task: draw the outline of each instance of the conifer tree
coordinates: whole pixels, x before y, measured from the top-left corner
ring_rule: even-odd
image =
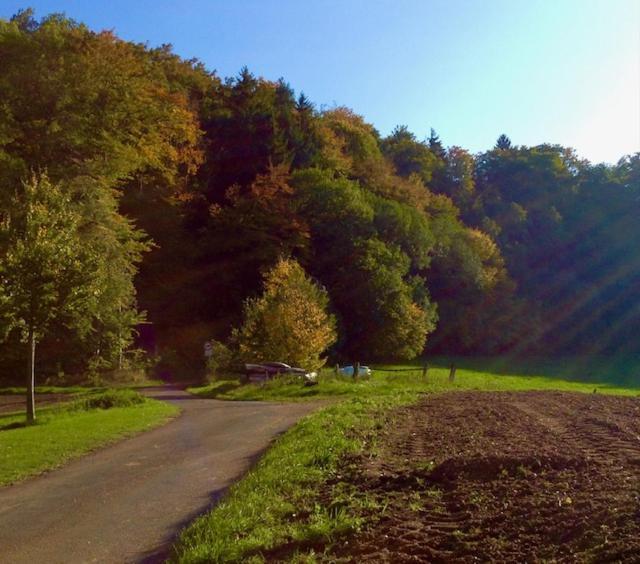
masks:
[[[511,141],[507,135],[503,134],[502,134],[498,137],[495,148],[501,150],[507,150],[512,148],[512,144]]]

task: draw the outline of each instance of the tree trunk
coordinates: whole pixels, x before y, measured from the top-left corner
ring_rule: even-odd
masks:
[[[34,423],[36,418],[35,409],[35,357],[36,341],[34,332],[31,328],[29,331],[28,344],[28,361],[27,384],[27,419],[28,423]]]

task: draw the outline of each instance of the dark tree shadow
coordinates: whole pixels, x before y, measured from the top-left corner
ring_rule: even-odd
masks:
[[[266,447],[260,450],[254,454],[244,458],[248,463],[247,471],[236,477],[229,486],[215,490],[210,493],[210,502],[204,507],[195,511],[174,526],[174,532],[166,536],[160,545],[144,553],[137,562],[140,564],[157,564],[164,563],[171,560],[177,556],[174,550],[174,545],[178,540],[181,532],[197,518],[211,511],[220,501],[225,495],[230,487],[245,477],[248,472],[252,470],[260,459],[277,439],[287,431],[283,431],[276,434]]]

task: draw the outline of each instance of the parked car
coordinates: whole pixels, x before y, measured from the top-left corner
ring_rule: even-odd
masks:
[[[317,373],[300,368],[294,367],[282,362],[265,362],[258,364],[245,364],[245,380],[251,382],[262,382],[281,375],[291,375],[300,377],[305,385],[312,385],[317,384]]]
[[[347,365],[339,368],[339,373],[346,376],[354,377],[354,370],[355,370],[353,365]],[[360,365],[358,373],[358,377],[363,377],[367,378],[371,376],[372,371],[369,367],[364,365]]]

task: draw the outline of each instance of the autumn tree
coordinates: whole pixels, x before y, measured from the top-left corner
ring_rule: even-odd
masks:
[[[58,14],[36,21],[28,10],[8,21],[0,19],[0,58],[4,66],[0,78],[0,184],[0,205],[4,206],[32,171],[47,171],[48,178],[76,205],[84,245],[107,259],[101,268],[102,299],[101,315],[93,319],[94,327],[82,340],[60,327],[55,331],[72,354],[61,354],[65,347],[42,342],[41,351],[50,351],[65,368],[71,359],[84,359],[71,368],[81,370],[93,359],[109,367],[117,363],[121,352],[131,341],[138,316],[134,281],[141,254],[147,248],[142,233],[123,212],[123,193],[127,215],[153,227],[149,217],[157,208],[156,201],[167,202],[181,192],[203,158],[196,109],[211,79],[196,63],[183,62],[166,48],[152,49],[118,39],[112,32],[93,32],[85,26]],[[144,205],[133,205],[129,195],[144,193],[148,198]]]
[[[336,340],[335,319],[327,310],[329,301],[327,292],[308,277],[300,265],[292,259],[281,259],[264,276],[264,291],[260,297],[248,300],[245,305],[243,325],[234,333],[233,339],[237,344],[240,356],[244,359],[257,362],[277,359],[309,369],[318,369],[326,362],[322,356]]]

